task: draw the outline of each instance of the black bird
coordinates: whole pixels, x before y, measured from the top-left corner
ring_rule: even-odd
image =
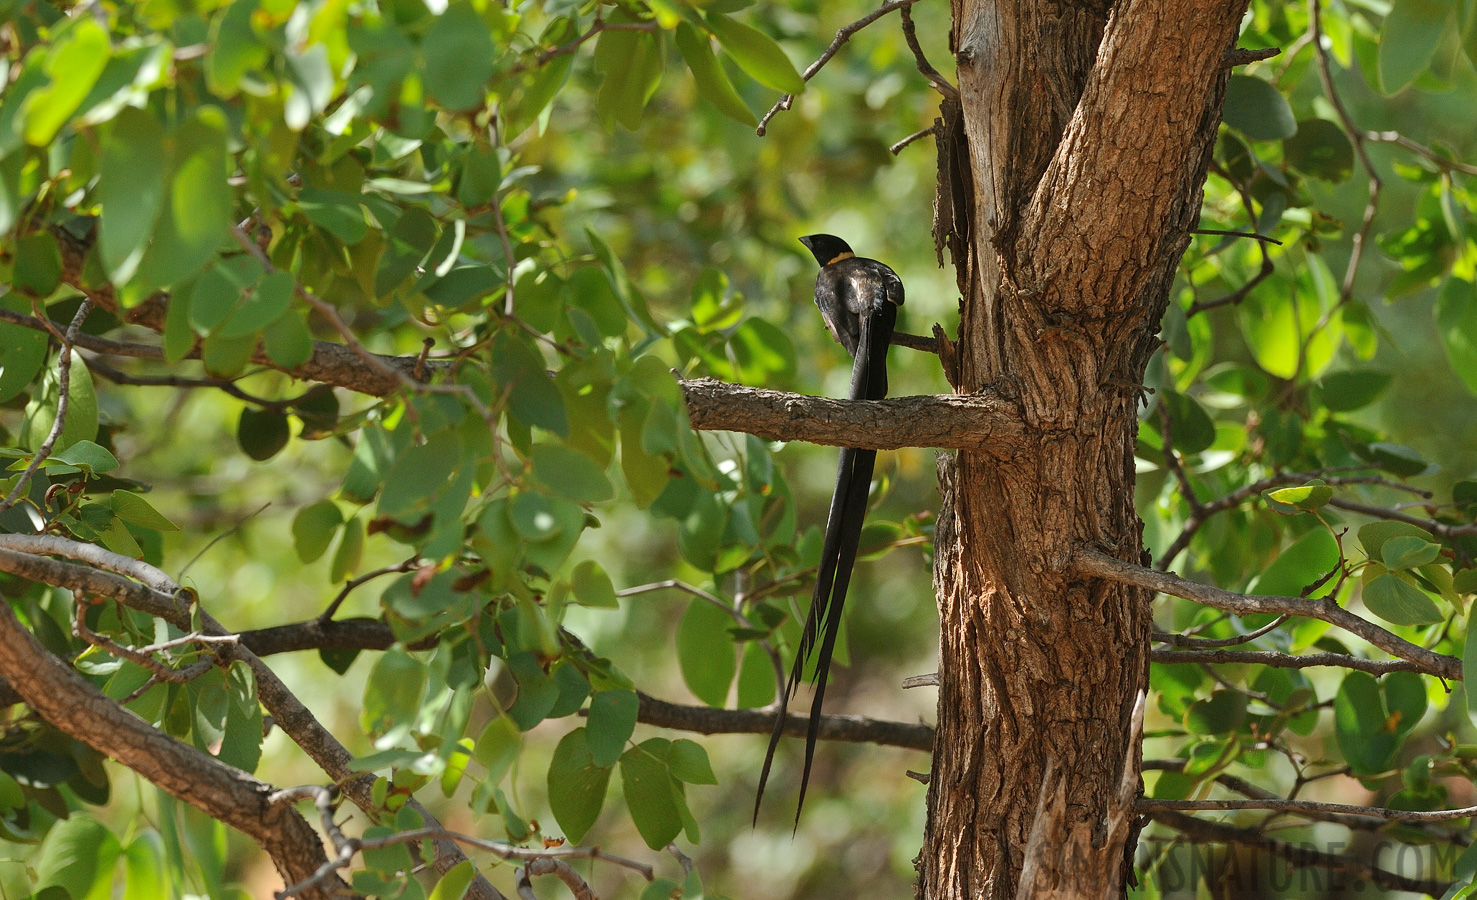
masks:
[[[821,560],[810,608],[761,773],[755,807],[755,819],[785,721],[788,701],[795,696],[807,661],[819,640],[819,651],[813,676],[814,691],[796,819],[797,826],[813,761],[826,683],[849,581],[856,558],[876,456],[875,450],[847,448],[841,449],[836,483],[825,532]],[[886,356],[904,294],[902,282],[892,269],[876,260],[856,256],[846,242],[832,235],[816,234],[799,238],[821,265],[813,296],[830,333],[854,358],[849,399],[882,399],[887,393]]]

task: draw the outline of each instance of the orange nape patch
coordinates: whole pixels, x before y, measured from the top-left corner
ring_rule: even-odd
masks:
[[[831,265],[847,259],[853,258],[855,255],[852,251],[847,251],[839,254],[827,261],[826,265]]]

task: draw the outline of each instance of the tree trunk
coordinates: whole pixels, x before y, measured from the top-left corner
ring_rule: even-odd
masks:
[[[935,577],[941,621],[938,723],[918,892],[926,900],[1049,895],[1117,896],[1129,828],[1110,826],[1124,769],[1136,780],[1139,750],[1131,736],[1134,696],[1148,687],[1149,592],[1073,575],[1067,566],[1076,547],[1087,545],[1141,563],[1141,523],[1133,507],[1134,450],[1143,379],[1179,260],[1196,223],[1226,84],[1226,62],[1245,3],[1198,0],[1127,0],[1114,6],[1030,0],[954,0],[951,45],[958,61],[960,105],[945,104],[938,227],[954,258],[962,298],[959,343],[942,355],[958,393],[993,391],[1018,405],[1024,432],[1004,448],[962,451],[939,459],[943,505],[936,541]],[[1056,820],[1042,828],[1037,808]],[[1030,844],[1030,877],[1021,884]]]

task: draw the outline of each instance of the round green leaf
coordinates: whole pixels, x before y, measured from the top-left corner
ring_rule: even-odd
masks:
[[[1381,548],[1381,558],[1387,568],[1393,570],[1400,570],[1420,567],[1435,561],[1440,552],[1440,545],[1420,537],[1406,535],[1394,537],[1386,541]]]
[[[371,734],[380,736],[399,725],[412,723],[418,715],[427,680],[427,668],[397,645],[382,653],[371,670],[365,689],[363,707],[361,713],[361,726]]]
[[[30,329],[0,321],[0,404],[22,393],[33,380],[45,362],[48,348],[48,338],[45,332]],[[31,303],[17,294],[7,293],[0,296],[0,308],[30,316]]]
[[[253,460],[264,461],[273,457],[287,445],[290,435],[290,431],[287,416],[278,410],[247,407],[242,410],[237,429],[237,441],[244,452]]]
[[[1299,512],[1310,512],[1321,508],[1327,504],[1334,494],[1332,488],[1326,485],[1307,485],[1271,491],[1267,494],[1268,498],[1278,504],[1292,507]],[[1285,512],[1282,508],[1277,512]]]
[[[1221,690],[1214,693],[1210,698],[1196,701],[1189,706],[1184,718],[1184,723],[1187,730],[1195,734],[1221,734],[1233,731],[1245,721],[1247,700],[1245,695],[1235,691]]]
[[[570,577],[571,588],[577,601],[582,605],[595,608],[618,608],[619,604],[614,587],[609,577],[599,563],[592,560],[587,560],[577,564]]]
[[[1354,162],[1354,149],[1347,136],[1338,124],[1325,119],[1314,118],[1297,121],[1297,133],[1283,141],[1284,158],[1292,166],[1305,174],[1331,182],[1342,182],[1351,174]]]
[[[425,64],[422,75],[427,91],[449,111],[461,111],[480,106],[484,100],[487,82],[491,76],[498,51],[489,33],[488,27],[471,3],[458,2],[448,5],[425,36],[423,45]]]
[[[1274,86],[1265,80],[1252,76],[1235,74],[1230,76],[1224,107],[1224,122],[1253,140],[1274,140],[1292,138],[1297,131],[1298,126],[1288,102]]]
[[[1383,619],[1398,625],[1423,625],[1441,622],[1444,616],[1434,602],[1420,589],[1394,574],[1384,572],[1364,585],[1362,595],[1365,606],[1373,613]]]
[[[1337,412],[1351,411],[1365,407],[1376,401],[1392,381],[1392,374],[1383,371],[1366,370],[1334,372],[1325,376],[1319,384],[1323,404],[1329,411]]]
[[[584,454],[560,444],[540,444],[532,448],[530,455],[532,459],[535,474],[545,485],[574,500],[585,502],[601,502],[613,499],[614,490],[602,468]]]

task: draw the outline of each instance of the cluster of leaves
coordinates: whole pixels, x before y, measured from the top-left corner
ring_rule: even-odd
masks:
[[[1142,420],[1139,451],[1147,540],[1162,566],[1204,572],[1218,584],[1259,594],[1355,601],[1412,643],[1472,661],[1468,607],[1477,591],[1477,483],[1434,464],[1412,446],[1390,439],[1377,414],[1390,391],[1411,397],[1410,380],[1431,375],[1408,366],[1406,353],[1428,340],[1386,312],[1398,308],[1427,308],[1450,367],[1435,372],[1477,393],[1471,348],[1477,345],[1477,247],[1470,230],[1477,206],[1460,150],[1439,140],[1456,137],[1395,109],[1415,103],[1427,114],[1471,90],[1477,50],[1477,5],[1400,0],[1392,5],[1326,4],[1316,36],[1308,8],[1256,3],[1241,45],[1287,47],[1296,51],[1232,76],[1201,227],[1254,233],[1281,243],[1224,235],[1201,238],[1188,254],[1165,323],[1166,350],[1150,377],[1160,394]],[[1477,778],[1467,717],[1446,715],[1446,690],[1420,674],[1186,664],[1155,664],[1150,680],[1169,725],[1157,733],[1186,765],[1159,776],[1153,795],[1173,799],[1204,796],[1216,777],[1238,767],[1267,783],[1278,755],[1292,761],[1297,783],[1344,765],[1390,808],[1429,811],[1447,803],[1447,778]],[[1165,607],[1166,623],[1221,646],[1295,654],[1310,651],[1367,657],[1367,649],[1312,619],[1274,628],[1273,616],[1228,617],[1178,601]],[[1418,728],[1430,705],[1439,710],[1446,735],[1436,743]],[[1394,828],[1399,840],[1429,844],[1434,833]],[[1402,145],[1378,128],[1422,129]],[[1328,96],[1318,70],[1329,69]],[[1330,724],[1335,746],[1321,742]]]

